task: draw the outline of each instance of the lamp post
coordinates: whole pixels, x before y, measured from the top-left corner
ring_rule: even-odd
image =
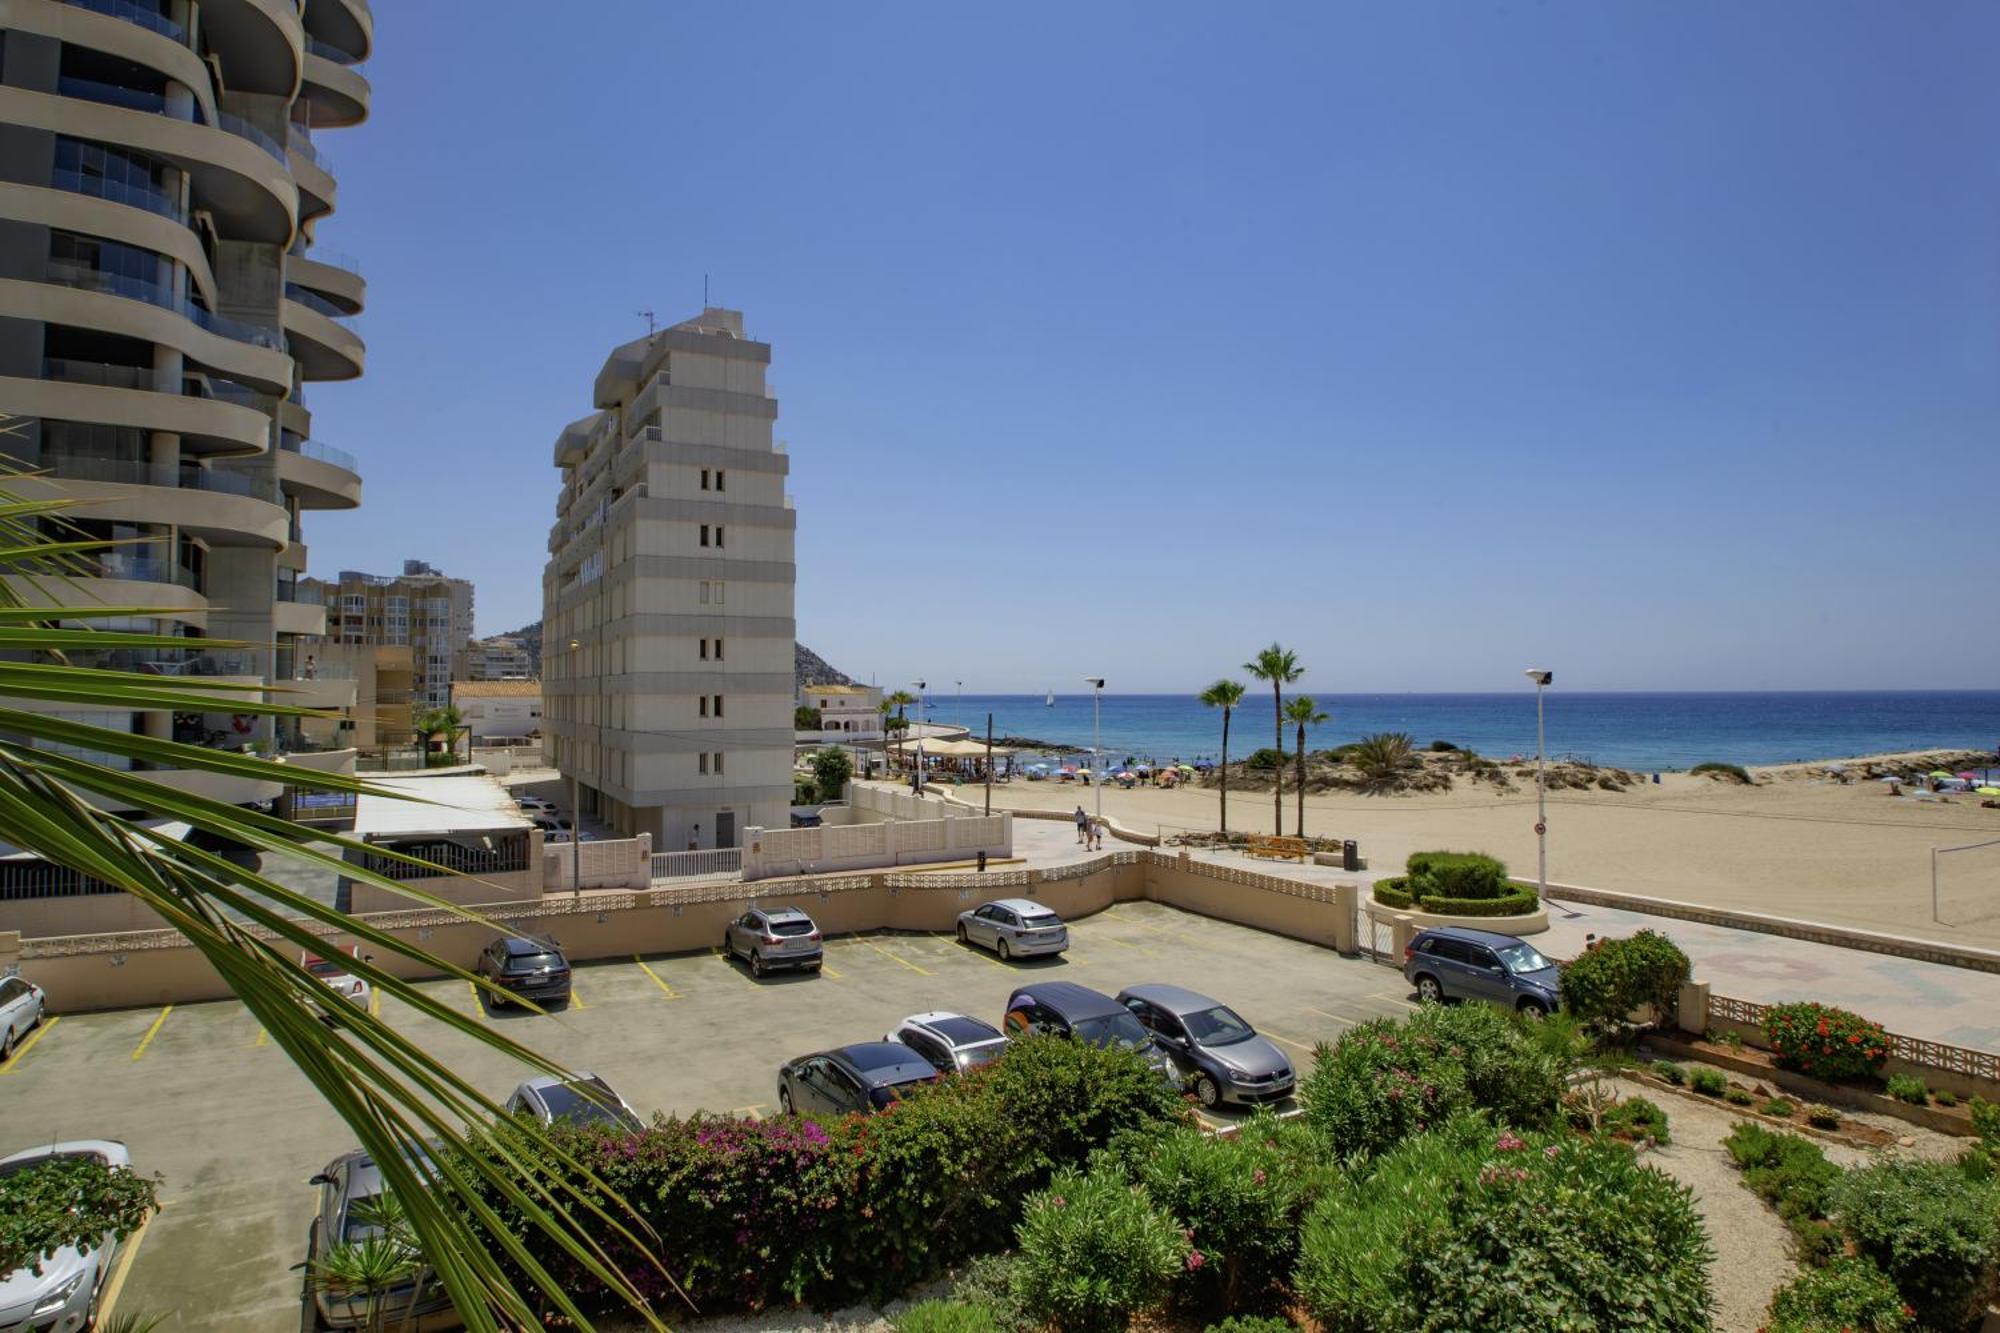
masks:
[[[919,737],[915,770],[913,776],[913,795],[920,795],[923,782],[922,766],[923,762],[922,737]],[[912,682],[919,691],[919,705],[918,726],[924,725],[927,706],[927,682],[921,679]]]
[[[1539,865],[1538,870],[1538,895],[1541,901],[1546,901],[1547,893],[1545,729],[1544,696],[1545,687],[1552,683],[1553,671],[1539,669],[1527,669],[1524,674],[1535,683],[1537,694],[1537,768],[1538,814],[1535,829],[1538,840]]]
[[[962,680],[955,680],[956,694],[954,718],[954,725],[962,728]]]
[[[1085,678],[1085,683],[1093,687],[1093,713],[1092,782],[1096,792],[1096,819],[1102,821],[1103,766],[1101,761],[1100,718],[1101,693],[1105,684],[1105,678]]]
[[[580,896],[581,880],[580,853],[580,758],[573,745],[571,757],[572,799],[571,837],[572,851],[573,896]],[[572,699],[575,706],[575,737],[580,743],[582,727],[580,704],[580,694],[574,687],[580,665],[580,640],[572,638],[569,642],[571,654],[573,686]]]

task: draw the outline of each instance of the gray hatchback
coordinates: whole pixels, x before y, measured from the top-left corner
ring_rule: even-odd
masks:
[[[1116,997],[1150,1034],[1204,1106],[1212,1108],[1223,1103],[1248,1105],[1275,1102],[1291,1095],[1296,1082],[1292,1064],[1277,1047],[1232,1010],[1209,997],[1174,985],[1142,984],[1125,988]]]
[[[1459,927],[1439,927],[1419,932],[1406,949],[1404,973],[1423,1001],[1470,998],[1486,1000],[1532,1016],[1544,1016],[1559,1006],[1560,973],[1558,967],[1532,946],[1513,936]]]

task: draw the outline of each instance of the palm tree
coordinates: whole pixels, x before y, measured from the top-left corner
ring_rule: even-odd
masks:
[[[440,710],[427,708],[413,713],[410,726],[417,741],[419,767],[429,767],[433,740],[444,729],[440,716]]]
[[[894,706],[896,715],[892,723],[886,724],[888,729],[903,733],[907,731],[908,723],[906,712],[907,707],[918,702],[918,697],[901,688],[885,696],[884,707]],[[903,742],[899,737],[897,754],[901,755]]]
[[[427,975],[484,985],[463,967],[281,882],[156,827],[168,821],[392,892],[490,929],[500,928],[483,914],[371,868],[366,856],[424,865],[420,859],[146,779],[139,770],[194,770],[318,791],[395,796],[395,792],[352,777],[73,720],[50,706],[125,712],[229,713],[297,720],[330,715],[270,700],[264,686],[202,677],[162,677],[74,663],[70,656],[112,649],[185,649],[183,637],[91,627],[94,621],[155,615],[156,609],[93,603],[76,582],[97,575],[94,554],[104,548],[64,518],[75,502],[44,482],[0,495],[0,673],[0,837],[25,853],[123,890],[156,912],[203,957],[373,1158],[408,1212],[408,1227],[468,1329],[483,1333],[542,1325],[542,1308],[589,1327],[573,1296],[578,1281],[505,1258],[524,1237],[504,1234],[489,1203],[501,1200],[654,1329],[665,1329],[616,1252],[629,1247],[670,1284],[647,1227],[583,1159],[531,1127],[532,1152],[473,1152],[468,1127],[501,1119],[503,1109],[466,1076],[369,1012],[344,1006],[323,1022],[323,984],[298,961],[330,930],[363,946],[349,963],[357,976],[418,1014],[538,1072],[561,1076],[564,1067],[403,979]]]
[[[1387,787],[1415,763],[1414,741],[1407,733],[1392,732],[1372,734],[1345,748],[1348,762],[1360,770],[1372,787]]]
[[[343,1297],[359,1297],[364,1307],[368,1333],[379,1333],[386,1325],[390,1291],[415,1276],[421,1264],[419,1253],[388,1233],[378,1233],[334,1246],[312,1264],[312,1280],[328,1292]]]
[[[1274,787],[1274,833],[1282,834],[1282,783],[1284,748],[1282,686],[1298,679],[1304,671],[1294,652],[1284,649],[1275,641],[1242,667],[1256,679],[1269,681],[1273,690],[1275,747],[1278,756],[1277,777]]]
[[[1310,696],[1300,695],[1293,698],[1285,707],[1285,718],[1297,725],[1296,764],[1297,809],[1297,836],[1304,838],[1304,801],[1306,785],[1306,730],[1308,726],[1320,725],[1330,720],[1330,715],[1317,709],[1316,701]]]
[[[1231,713],[1240,704],[1247,690],[1242,683],[1224,678],[1216,681],[1197,697],[1205,706],[1222,708],[1222,720],[1220,814],[1220,832],[1227,834],[1228,744]]]

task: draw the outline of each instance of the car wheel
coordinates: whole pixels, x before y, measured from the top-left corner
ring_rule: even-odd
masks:
[[[1547,1016],[1548,1008],[1538,1000],[1528,999],[1521,1002],[1519,1006],[1519,1012],[1524,1016],[1531,1019],[1539,1020]]]
[[[781,1111],[786,1114],[796,1114],[792,1099],[792,1095],[787,1087],[781,1086],[779,1090],[778,1099]]]
[[[1212,1109],[1221,1102],[1221,1091],[1216,1081],[1210,1074],[1202,1073],[1196,1080],[1194,1090],[1197,1098],[1204,1107]]]
[[[15,1032],[10,1024],[4,1033],[0,1033],[0,1061],[4,1061],[12,1055],[15,1045]]]
[[[962,922],[957,925],[956,932],[958,943],[963,945],[968,943],[968,933],[967,928]]]
[[[1441,1003],[1444,997],[1440,986],[1436,979],[1428,975],[1418,976],[1416,984],[1419,1001],[1425,1003]]]
[[[760,952],[753,950],[750,956],[750,966],[754,975],[761,978],[765,975],[765,963]]]
[[[726,932],[721,945],[721,952],[725,958],[733,960],[736,956],[733,946],[733,940],[730,933]]]
[[[1011,961],[1011,949],[1009,943],[1004,937],[997,941],[996,951],[1002,961]]]

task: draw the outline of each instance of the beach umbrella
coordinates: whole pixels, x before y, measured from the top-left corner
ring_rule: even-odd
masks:
[[[1953,775],[1943,770],[1932,770],[1927,776],[1935,778],[1943,779],[1952,777]]]
[[[1982,795],[2000,797],[2000,787],[1990,786],[1982,786],[1975,789],[1976,793]]]
[[[1132,771],[1138,774],[1149,774],[1153,771],[1150,766],[1143,764],[1136,766]],[[1970,776],[1969,774],[1964,776]]]
[[[1976,779],[1977,775],[1971,770],[1959,772],[1956,776],[1967,781],[1972,781]]]
[[[1181,772],[1193,773],[1197,771],[1196,766],[1183,763],[1178,766]]]

